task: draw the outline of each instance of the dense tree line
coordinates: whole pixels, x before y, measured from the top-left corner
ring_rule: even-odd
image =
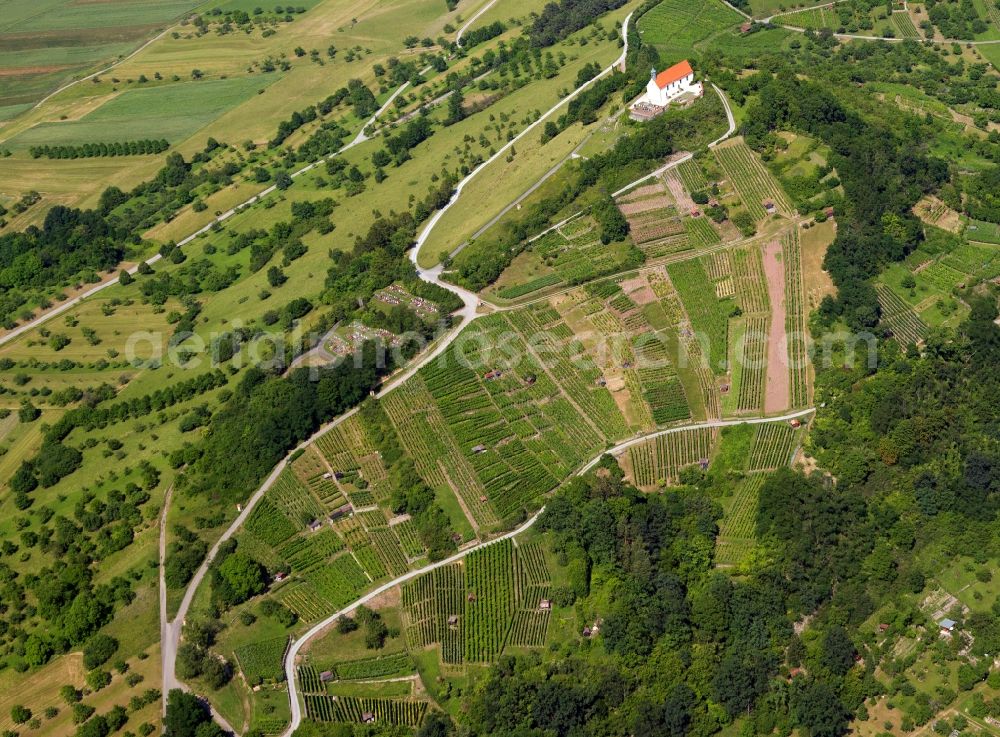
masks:
[[[467,49],[492,39],[502,34],[507,30],[505,25],[499,20],[494,22],[465,32],[459,42],[461,46]]]
[[[625,4],[623,0],[560,0],[546,4],[542,11],[529,27],[526,32],[533,46],[538,47],[550,46],[591,23],[600,16]]]
[[[109,143],[92,143],[77,145],[34,146],[29,148],[29,152],[32,158],[66,159],[144,155],[156,154],[161,153],[169,148],[169,143],[164,139],[155,140],[151,139],[142,139],[129,141]]]
[[[385,145],[397,165],[408,159],[410,150],[429,138],[433,133],[433,127],[427,115],[418,115],[401,129],[398,134],[385,137]]]

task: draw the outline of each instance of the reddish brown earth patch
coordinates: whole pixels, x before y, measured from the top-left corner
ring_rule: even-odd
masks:
[[[765,245],[763,251],[763,265],[771,307],[771,318],[769,331],[767,369],[764,408],[766,414],[786,410],[790,404],[790,384],[785,323],[786,319],[786,310],[784,289],[785,281],[784,263],[781,259],[783,253],[780,241],[776,238]]]
[[[673,201],[670,197],[662,196],[634,202],[624,203],[618,206],[622,213],[626,216],[637,214],[653,210],[664,209],[673,206]]]

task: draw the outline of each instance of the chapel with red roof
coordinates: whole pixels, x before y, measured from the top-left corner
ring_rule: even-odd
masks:
[[[688,60],[683,60],[658,73],[655,68],[651,70],[651,75],[645,93],[630,106],[632,117],[638,120],[647,120],[661,113],[672,102],[685,97],[688,101],[701,96],[703,92],[703,84],[694,81],[694,72]]]

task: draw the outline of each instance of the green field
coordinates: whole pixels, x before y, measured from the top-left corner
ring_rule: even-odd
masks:
[[[0,5],[0,85],[0,106],[33,102],[56,86],[102,63],[106,64],[125,54],[155,32],[197,5],[194,0],[117,0],[113,2],[76,2],[72,0],[43,0],[37,4],[8,0]]]
[[[65,145],[92,142],[111,142],[144,138],[163,138],[173,143],[184,140],[228,110],[246,100],[273,81],[275,77],[263,77],[189,82],[145,89],[135,88],[127,90],[77,121],[42,123],[13,138],[10,142],[11,149],[24,149],[34,145]]]

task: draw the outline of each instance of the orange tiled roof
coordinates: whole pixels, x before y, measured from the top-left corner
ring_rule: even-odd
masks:
[[[657,85],[660,89],[666,88],[669,84],[673,83],[693,73],[693,69],[687,59],[675,64],[657,75],[655,80]]]

